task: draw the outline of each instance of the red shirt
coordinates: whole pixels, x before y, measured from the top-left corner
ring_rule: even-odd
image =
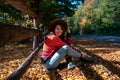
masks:
[[[50,58],[58,49],[62,47],[62,46],[68,44],[66,45],[71,45],[72,39],[71,37],[67,37],[67,40],[64,42],[58,37],[56,35],[52,34],[53,35],[49,35],[47,36],[43,45],[42,57],[46,58]]]

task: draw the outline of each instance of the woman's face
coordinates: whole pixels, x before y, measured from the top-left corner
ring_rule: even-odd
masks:
[[[56,25],[55,32],[56,37],[57,36],[61,36],[63,34],[63,30],[61,26],[60,25]]]

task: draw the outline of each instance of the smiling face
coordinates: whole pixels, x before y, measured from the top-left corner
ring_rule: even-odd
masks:
[[[61,26],[62,25],[56,25],[55,30],[55,35],[59,37],[60,36],[63,34],[63,30]]]

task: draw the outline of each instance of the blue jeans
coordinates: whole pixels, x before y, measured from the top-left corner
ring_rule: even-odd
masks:
[[[55,53],[51,58],[44,63],[45,67],[49,69],[52,69],[57,67],[62,59],[67,55],[74,57],[80,58],[81,57],[81,53],[80,53],[77,51],[73,49],[69,46],[67,45],[62,46],[56,53],[55,51]]]

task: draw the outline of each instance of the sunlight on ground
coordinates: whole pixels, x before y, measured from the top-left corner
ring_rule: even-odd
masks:
[[[46,74],[46,70],[45,69],[41,63],[39,59],[34,59],[32,63],[25,74],[22,76],[21,80],[119,80],[120,78],[120,46],[117,46],[110,43],[96,42],[98,41],[84,39],[76,38],[75,38],[73,44],[75,46],[82,51],[87,53],[91,55],[94,59],[94,63],[91,64],[87,63],[81,63],[80,61],[80,66],[77,67],[73,69],[69,70],[66,69],[66,65],[65,67],[61,69],[58,69],[54,72],[49,73],[51,74]],[[31,51],[31,44],[11,44],[13,45],[8,45],[4,47],[0,48],[0,80],[3,80],[7,78],[17,67],[21,65],[21,64],[26,58],[30,53]],[[37,56],[40,57],[40,56],[41,55]],[[40,52],[39,53],[40,55]]]

